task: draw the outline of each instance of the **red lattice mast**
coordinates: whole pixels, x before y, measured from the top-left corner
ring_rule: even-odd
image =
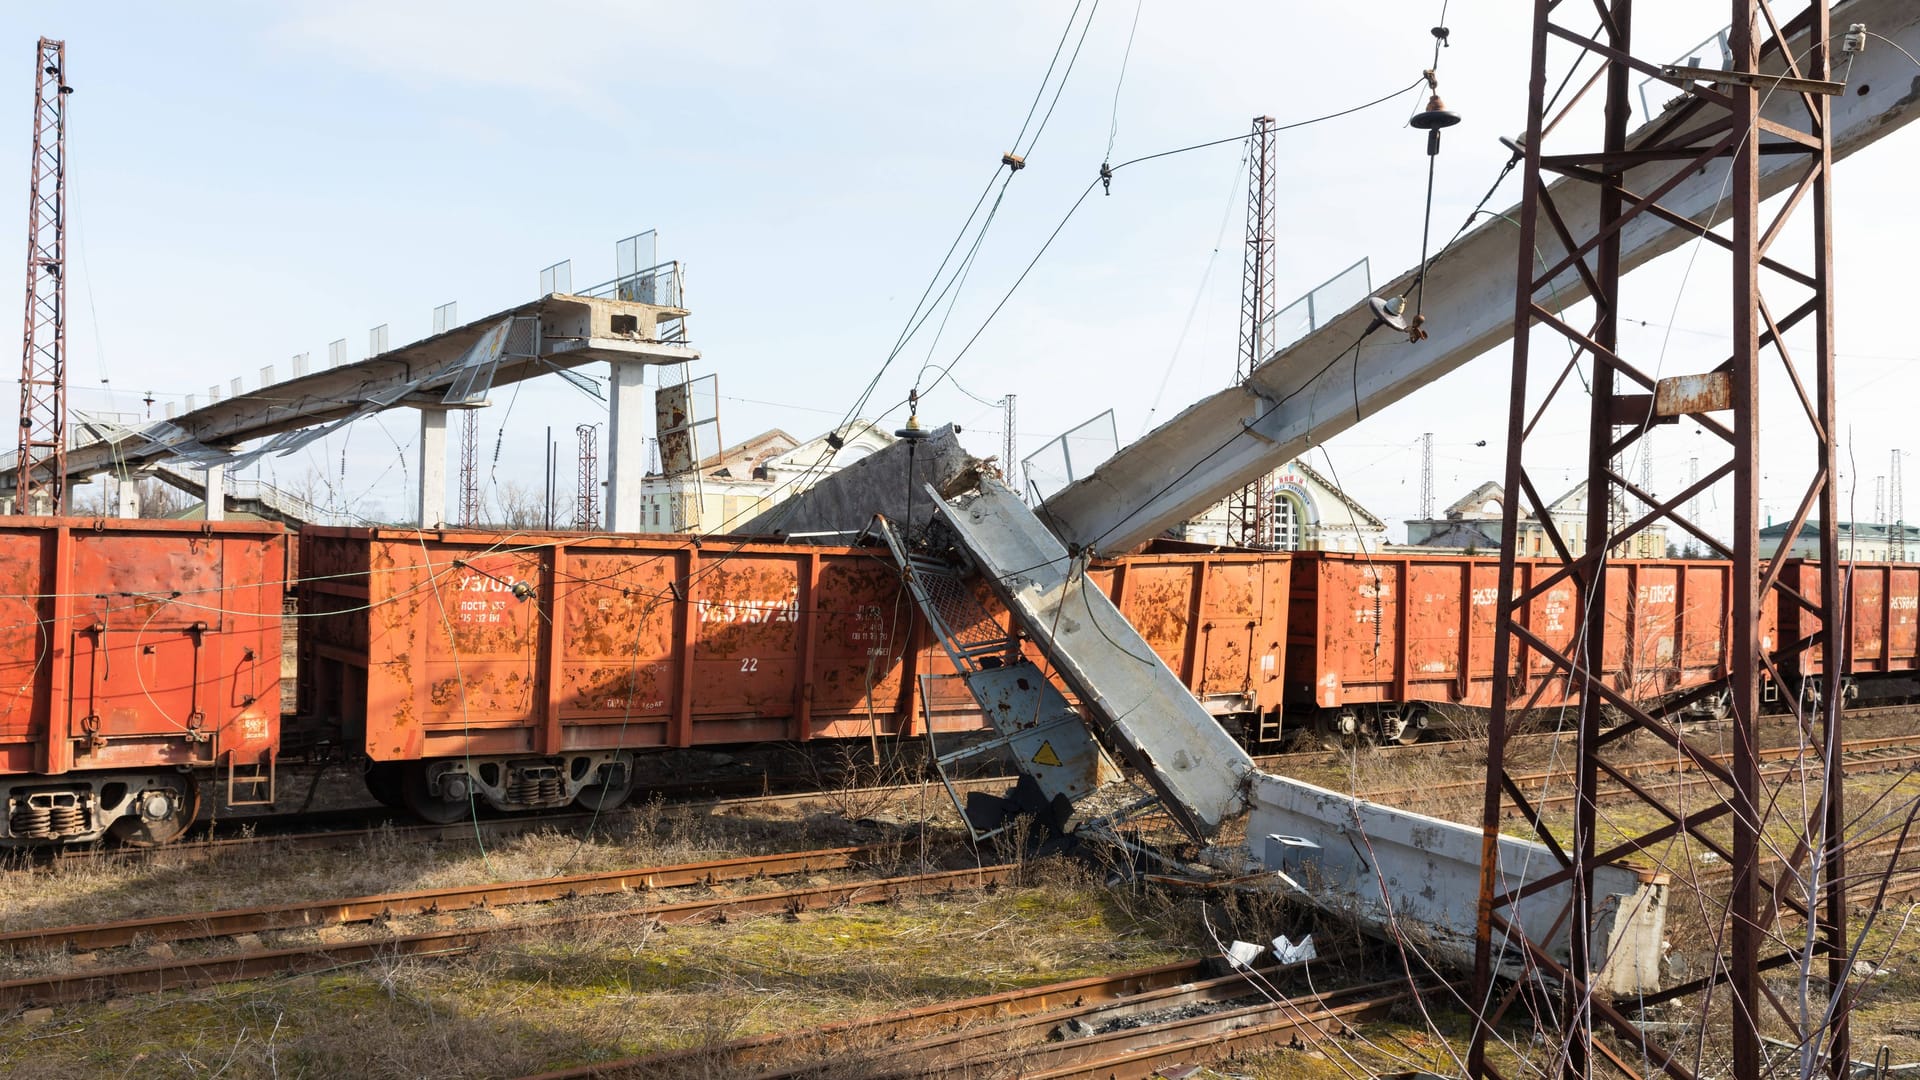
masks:
[[[1248,159],[1248,197],[1239,344],[1234,380],[1235,385],[1245,384],[1253,371],[1273,352],[1276,255],[1273,221],[1278,177],[1273,117],[1257,117],[1253,120]],[[1230,498],[1228,508],[1228,543],[1249,547],[1271,547],[1274,541],[1274,514],[1272,485],[1268,476],[1261,476]]]
[[[480,507],[478,473],[479,445],[478,410],[468,409],[463,412],[460,451],[459,492],[458,518],[462,525],[472,526],[479,524]]]
[[[600,525],[597,439],[596,426],[591,424],[581,424],[575,427],[579,442],[577,484],[574,527],[578,530],[597,530]]]
[[[66,96],[72,92],[64,77],[64,42],[41,38],[37,47],[33,144],[27,237],[27,264],[15,509],[26,514],[39,507],[56,514],[64,507],[66,454],[65,193],[64,157]]]

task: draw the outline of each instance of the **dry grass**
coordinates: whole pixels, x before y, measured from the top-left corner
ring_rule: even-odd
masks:
[[[211,859],[190,851],[160,851],[132,861],[76,861],[36,867],[21,859],[0,870],[0,925],[12,928],[47,927],[198,910],[208,910],[536,878],[817,847],[871,842],[885,834],[947,820],[952,808],[944,799],[915,799],[891,806],[890,829],[836,815],[790,809],[735,811],[725,808],[677,806],[653,802],[609,813],[589,838],[548,830],[482,841],[472,838],[437,843],[380,833],[349,849],[311,850],[268,844],[237,848]]]
[[[708,1047],[748,1034],[805,1028],[858,1015],[1163,962],[1195,950],[1175,901],[1123,903],[1094,871],[1063,859],[1026,866],[1020,885],[995,891],[719,926],[653,927],[632,919],[586,926],[534,939],[504,939],[467,955],[441,960],[395,959],[318,975],[62,1010],[48,1023],[0,1025],[0,1072],[54,1077],[128,1073],[157,1076],[449,1076],[518,1075],[564,1064],[664,1050]]]

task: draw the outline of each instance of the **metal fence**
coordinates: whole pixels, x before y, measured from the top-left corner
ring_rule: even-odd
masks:
[[[681,269],[677,261],[669,261],[632,272],[582,291],[579,295],[598,298],[609,298],[674,308],[682,307]]]
[[[1075,480],[1089,474],[1118,450],[1117,434],[1112,409],[1103,413],[1053,439],[1033,454],[1022,459],[1020,465],[1028,500],[1037,505]]]
[[[1277,353],[1299,340],[1369,296],[1371,292],[1370,264],[1368,259],[1363,257],[1271,316],[1273,349]]]

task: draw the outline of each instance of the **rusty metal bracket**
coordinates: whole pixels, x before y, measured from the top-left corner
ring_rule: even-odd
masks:
[[[1722,86],[1756,87],[1766,90],[1780,89],[1833,96],[1844,93],[1846,86],[1844,82],[1742,72],[1681,65],[1666,65],[1661,70],[1667,77],[1688,82],[1707,82]]]

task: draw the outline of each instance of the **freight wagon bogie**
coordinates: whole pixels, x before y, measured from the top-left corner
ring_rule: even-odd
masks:
[[[25,847],[53,843],[85,843],[109,836],[133,844],[160,844],[176,839],[192,822],[200,806],[199,784],[191,773],[184,771],[156,772],[83,772],[60,777],[28,776],[0,782],[0,799],[6,810],[0,842],[9,847]]]
[[[367,788],[382,803],[409,811],[430,822],[445,824],[462,819],[480,805],[504,812],[550,810],[576,804],[588,810],[614,809],[626,800],[635,786],[632,754],[605,751],[552,756],[477,757],[423,762],[373,763],[367,774]]]

